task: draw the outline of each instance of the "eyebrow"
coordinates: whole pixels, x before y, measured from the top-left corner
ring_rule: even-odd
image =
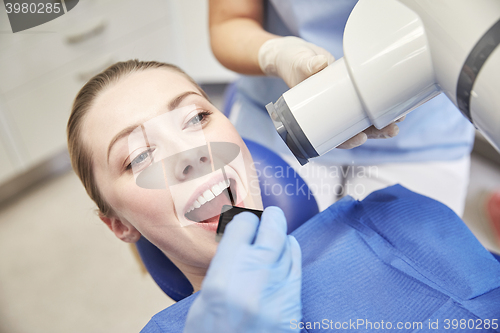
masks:
[[[109,165],[109,158],[112,148],[117,141],[128,135],[136,128],[144,122],[139,122],[139,123],[131,125],[127,127],[114,136],[110,143],[108,147],[107,156],[107,162]],[[191,95],[197,95],[204,98],[200,93],[193,91],[187,91],[177,96],[168,103],[168,111],[171,111],[177,108],[185,98]]]

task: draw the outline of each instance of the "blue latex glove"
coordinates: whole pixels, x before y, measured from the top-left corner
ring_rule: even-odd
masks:
[[[301,249],[295,238],[286,234],[287,226],[285,217],[281,209],[274,207],[264,209],[260,224],[257,216],[248,212],[237,214],[226,227],[225,232],[203,282],[201,291],[189,311],[184,333],[204,333],[208,332],[227,333],[244,333],[257,332],[261,333],[296,332],[290,328],[290,320],[300,321],[302,317],[301,306]]]

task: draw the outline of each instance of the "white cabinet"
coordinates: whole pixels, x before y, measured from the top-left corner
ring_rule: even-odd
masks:
[[[0,34],[0,45],[6,44],[10,46],[0,53],[0,72],[7,80],[1,79],[0,84],[0,92],[4,93],[23,84],[55,70],[86,55],[90,57],[98,55],[105,49],[119,41],[126,42],[134,32],[148,30],[148,26],[158,21],[166,27],[169,23],[168,1],[162,0],[88,0],[82,1],[70,12],[52,21],[26,31],[13,34]]]
[[[133,58],[166,60],[173,57],[169,52],[167,47],[159,46],[168,44],[168,27],[164,25],[152,31],[142,33],[129,37],[128,43],[111,43],[102,48],[100,52],[89,57],[84,56],[74,62],[60,67],[36,82],[26,84],[21,88],[6,94],[5,104],[14,128],[19,134],[19,138],[27,154],[27,164],[32,165],[42,162],[46,158],[66,148],[65,131],[71,105],[74,98],[80,87],[92,76],[114,62]],[[158,45],[152,48],[151,45]]]
[[[224,83],[234,81],[237,76],[235,73],[224,68],[216,59],[213,55],[210,48],[208,25],[208,1],[204,0],[172,0],[171,5],[172,13],[178,13],[170,18],[177,29],[174,37],[180,53],[181,61],[178,65],[183,69],[197,81],[201,83]]]
[[[0,184],[6,179],[46,160],[66,149],[66,126],[72,102],[80,87],[91,77],[116,61],[133,59],[162,61],[176,64],[185,70],[201,83],[227,82],[235,78],[235,74],[225,69],[215,60],[209,48],[207,3],[203,0],[86,0],[79,2],[76,7],[64,15],[43,25],[15,34],[8,32],[8,20],[4,6],[0,7],[0,94],[3,98],[2,111],[6,116],[0,119],[3,123],[0,127],[9,129],[12,140],[0,142]],[[8,162],[8,153],[20,158],[20,163]]]

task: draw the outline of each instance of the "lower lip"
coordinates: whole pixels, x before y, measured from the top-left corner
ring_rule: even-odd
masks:
[[[195,223],[195,225],[201,228],[211,232],[216,233],[218,225],[219,216],[217,216],[217,220],[213,222],[205,222]]]
[[[203,222],[193,223],[197,226],[201,228],[211,232],[216,233],[217,231],[220,215],[220,214],[215,217],[216,219],[215,221],[211,222]],[[245,208],[243,202],[239,202],[241,203],[234,205],[241,208]]]

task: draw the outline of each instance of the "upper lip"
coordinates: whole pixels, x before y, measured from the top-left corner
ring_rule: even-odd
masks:
[[[185,215],[189,209],[193,204],[196,199],[200,196],[207,190],[212,188],[212,186],[224,180],[222,173],[218,172],[217,173],[217,174],[213,176],[207,181],[199,186],[198,187],[189,198],[187,201],[183,211]],[[227,175],[227,179],[234,179],[234,178]]]

